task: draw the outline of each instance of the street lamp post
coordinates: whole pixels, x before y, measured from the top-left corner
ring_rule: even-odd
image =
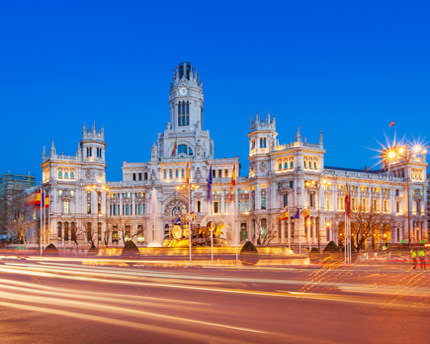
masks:
[[[407,213],[407,223],[408,243],[408,247],[410,247],[411,243],[410,213],[410,199],[409,192],[410,194],[409,170],[409,166],[410,162],[414,160],[419,154],[425,154],[426,150],[419,144],[410,147],[409,142],[404,145],[395,145],[391,147],[384,149],[382,156],[383,156],[383,161],[389,165],[393,165],[397,163],[402,164],[406,167],[406,191]]]

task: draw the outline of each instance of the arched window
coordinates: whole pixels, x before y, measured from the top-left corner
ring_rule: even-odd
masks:
[[[171,168],[169,171],[169,179],[172,179],[173,177],[173,171]]]
[[[288,169],[288,162],[285,162],[284,165],[284,169]]]
[[[294,168],[294,163],[292,160],[290,163],[290,168]]]
[[[314,169],[317,169],[317,164],[318,163],[314,162]]]
[[[282,163],[279,163],[278,168],[280,170],[282,170]]]
[[[60,170],[58,173],[58,178],[61,179],[62,179],[62,173]]]
[[[185,169],[182,169],[181,173],[181,177],[184,178],[185,176]]]
[[[167,170],[164,170],[164,179],[167,179]]]
[[[61,241],[62,239],[62,224],[63,223],[59,222],[57,224],[57,233],[58,241]]]
[[[266,148],[266,138],[260,138],[260,148]]]
[[[180,170],[176,169],[175,177],[178,178],[179,176],[179,171]]]
[[[68,172],[65,172],[64,174],[64,178],[67,179],[68,179]]]
[[[184,153],[182,154],[187,154],[187,145],[183,144],[179,144],[181,145],[178,145],[178,154]]]
[[[73,179],[74,179],[74,172],[70,172],[70,178]]]
[[[66,222],[64,224],[64,241],[68,241],[69,239],[69,224],[70,223]]]

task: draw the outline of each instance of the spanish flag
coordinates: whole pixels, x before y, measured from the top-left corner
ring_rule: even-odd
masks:
[[[305,218],[308,218],[310,215],[309,207],[308,207],[303,210],[303,214]]]
[[[172,158],[175,154],[177,147],[177,136],[176,136],[173,149],[171,155]]]
[[[395,121],[392,121],[389,125],[389,127],[391,127],[395,125]]]
[[[281,214],[280,218],[278,219],[281,221],[286,220],[288,219],[288,215],[289,215],[288,211],[288,210],[284,212],[286,213]]]
[[[41,197],[40,190],[38,191],[33,193],[27,196],[24,200],[24,206],[29,207],[39,207],[41,202]]]
[[[24,200],[24,206],[28,207],[32,207],[34,208],[36,207],[49,208],[49,194],[45,193],[40,190],[38,191],[33,193],[27,196]]]
[[[234,164],[233,169],[232,175],[232,179],[231,183],[233,187],[234,186],[236,185],[236,177],[235,168],[236,164]]]
[[[195,215],[194,211],[190,213],[191,219],[193,222],[195,218]]]
[[[190,182],[190,178],[189,165],[189,160],[187,160],[186,175],[186,183],[189,183]]]

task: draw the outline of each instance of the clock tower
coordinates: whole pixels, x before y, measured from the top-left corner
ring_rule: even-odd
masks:
[[[209,131],[203,131],[203,113],[204,97],[202,83],[197,72],[197,68],[192,66],[190,62],[182,62],[173,72],[173,81],[171,85],[169,94],[170,120],[164,133],[159,133],[158,144],[158,156],[162,159],[184,157],[191,159],[199,158],[212,159],[214,154],[213,142],[210,138]]]

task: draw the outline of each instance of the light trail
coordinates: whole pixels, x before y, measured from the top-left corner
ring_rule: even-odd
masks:
[[[167,332],[165,327],[153,325],[148,325],[144,323],[129,321],[101,316],[68,311],[41,307],[29,305],[25,305],[0,301],[0,306],[35,312],[45,313],[74,318],[81,320],[93,321],[108,324],[114,326],[120,326],[140,330],[144,330],[157,333],[163,335],[167,334],[175,338],[183,338],[189,340],[196,340],[196,333],[188,331],[169,328]],[[243,340],[237,340],[230,338],[224,338],[217,336],[199,333],[198,341],[203,340],[209,343],[227,343],[238,344],[249,343],[249,341]],[[236,329],[232,327],[231,329]]]
[[[361,297],[357,300],[343,295],[329,294],[317,294],[286,291],[279,291],[274,292],[242,290],[238,289],[216,288],[183,285],[145,282],[141,281],[136,281],[135,278],[131,281],[123,280],[107,279],[94,277],[66,276],[55,274],[50,275],[44,271],[41,275],[43,277],[49,277],[76,280],[94,282],[98,282],[125,285],[129,285],[177,289],[231,294],[254,295],[271,297],[292,298],[298,298],[305,297],[309,299],[316,298],[321,301],[328,301],[345,302],[394,307],[409,307],[405,304],[401,303],[396,304],[384,302],[378,302],[370,300],[365,300]],[[385,295],[385,290],[381,289],[378,293],[378,288],[369,289],[367,285],[337,283],[336,286],[339,287],[351,288],[354,292],[381,294]],[[25,274],[27,272],[33,275],[37,275],[37,271],[20,271],[19,273]],[[392,293],[399,290],[398,287],[387,287]],[[55,267],[54,272],[62,272],[61,268]],[[430,290],[427,288],[419,288],[427,291],[426,296],[429,295]],[[69,274],[73,273],[69,270],[65,270]],[[0,268],[0,272],[5,269]],[[92,275],[96,274],[94,270]],[[265,279],[262,283],[266,283]],[[334,283],[329,284],[334,286]],[[417,296],[422,296],[422,293]],[[284,282],[277,280],[277,282]],[[104,277],[104,273],[101,275]],[[13,272],[18,272],[14,270]]]

